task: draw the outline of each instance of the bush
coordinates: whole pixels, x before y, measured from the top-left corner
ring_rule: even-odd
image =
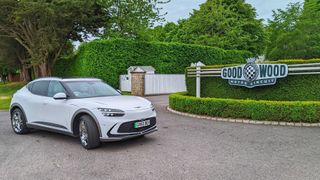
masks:
[[[203,62],[205,64],[240,63],[244,63],[246,58],[251,56],[250,52],[231,50],[223,50],[218,48],[195,45],[190,45],[175,43],[144,42],[140,42],[124,40],[101,40],[88,43],[84,43],[80,46],[77,55],[72,59],[63,59],[57,62],[52,73],[56,76],[65,77],[73,76],[78,77],[87,76],[100,78],[115,87],[119,87],[119,74],[126,74],[128,66],[143,65],[149,65],[154,67],[157,73],[165,73],[169,74],[184,73],[186,67],[190,66],[190,64],[199,61]]]
[[[184,93],[177,93],[169,96],[169,104],[171,108],[178,111],[201,115],[205,115],[214,117],[237,118],[241,118],[258,120],[275,121],[298,122],[314,123],[318,123],[320,119],[320,102],[308,101],[286,101],[244,100],[231,99],[215,98],[197,98],[188,96]]]
[[[320,95],[319,91],[320,87],[320,75],[303,75],[299,76],[289,76],[285,78],[277,79],[277,85],[258,87],[251,89],[244,87],[232,86],[228,84],[228,80],[224,80],[219,77],[215,77],[201,78],[201,97],[231,98],[232,99],[245,99],[268,100],[291,101],[320,101]],[[269,62],[270,63],[302,64],[303,63],[320,63],[320,59],[316,59],[312,60],[284,60]],[[187,78],[187,89],[189,95],[195,96],[196,92],[195,82],[195,78]],[[228,65],[215,65],[215,66],[204,67],[207,68],[227,66]]]

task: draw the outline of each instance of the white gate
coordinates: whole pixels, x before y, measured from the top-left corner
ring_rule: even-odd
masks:
[[[186,91],[186,87],[185,76],[184,74],[146,74],[145,77],[145,95],[167,94],[171,93],[180,92]]]
[[[131,77],[128,75],[120,75],[120,90],[123,91],[131,92]]]

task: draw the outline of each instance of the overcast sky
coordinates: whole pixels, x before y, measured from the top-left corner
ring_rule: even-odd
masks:
[[[171,0],[171,2],[167,4],[163,5],[163,12],[167,12],[168,13],[165,17],[167,21],[172,22],[178,22],[176,21],[182,18],[187,18],[194,8],[195,9],[199,9],[199,5],[205,2],[207,0]],[[272,16],[272,10],[277,9],[283,9],[288,5],[286,4],[297,2],[303,2],[303,0],[245,0],[249,3],[253,5],[256,9],[258,14],[258,18],[261,18],[266,20]]]

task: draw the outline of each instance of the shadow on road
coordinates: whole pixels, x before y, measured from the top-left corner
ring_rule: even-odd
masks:
[[[37,143],[43,140],[48,141],[52,143],[57,143],[61,142],[73,145],[81,146],[81,145],[78,138],[65,135],[47,131],[38,130],[34,130],[29,134],[28,134],[24,136],[29,136],[36,139]],[[111,142],[105,142],[101,143],[101,147],[97,149],[112,150],[120,150],[144,145],[150,143],[155,143],[153,142],[157,140],[156,139],[150,136],[146,135],[147,136],[143,136],[125,140],[121,141]],[[13,133],[13,135],[17,135],[15,134]]]

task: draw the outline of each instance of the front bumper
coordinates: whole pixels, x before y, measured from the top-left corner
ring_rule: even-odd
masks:
[[[108,133],[109,138],[102,138],[101,136],[100,141],[102,142],[106,142],[119,141],[128,139],[137,137],[148,134],[152,133],[158,130],[157,127],[158,126],[154,126],[146,130],[139,132],[137,132],[129,134],[118,134],[114,135],[110,134],[111,130],[116,126],[113,126]]]

